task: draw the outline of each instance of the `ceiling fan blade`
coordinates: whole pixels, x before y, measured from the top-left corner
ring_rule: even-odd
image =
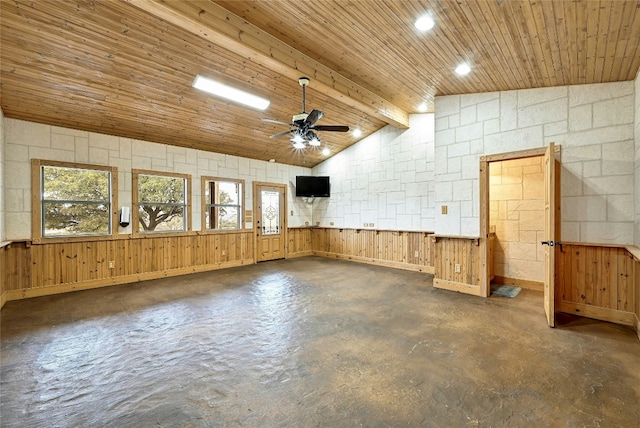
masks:
[[[349,127],[347,126],[331,125],[319,125],[314,127],[311,129],[318,131],[324,131],[343,132],[347,132],[349,131]]]
[[[272,123],[276,124],[280,124],[290,126],[295,126],[295,125],[288,123],[271,119],[265,118],[260,119],[264,122]]]
[[[286,131],[272,135],[271,134],[270,138],[278,138],[286,135],[292,133],[293,133],[297,130],[288,130]]]
[[[323,112],[319,110],[313,109],[309,114],[305,120],[309,127],[311,127],[322,117],[324,113]]]

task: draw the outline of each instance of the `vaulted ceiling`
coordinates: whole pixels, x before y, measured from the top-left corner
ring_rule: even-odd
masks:
[[[0,0],[0,105],[6,117],[258,159],[312,167],[326,158],[318,149],[294,150],[286,137],[271,140],[270,135],[286,130],[284,126],[260,121],[264,117],[286,122],[301,109],[300,75],[312,78],[307,91],[307,111],[315,107],[326,114],[317,124],[344,125],[363,130],[358,138],[349,133],[319,132],[323,144],[335,154],[386,125],[407,128],[409,114],[416,113],[423,102],[432,112],[434,96],[454,94],[632,80],[640,68],[640,1],[598,0],[567,1],[517,0],[337,0],[217,1],[103,0],[87,1],[53,0]],[[272,100],[268,109],[263,112],[226,102],[191,88],[196,74],[212,77]],[[429,13],[435,20],[435,28],[423,33],[414,28],[415,19]],[[463,60],[471,64],[472,72],[461,78],[452,71]]]

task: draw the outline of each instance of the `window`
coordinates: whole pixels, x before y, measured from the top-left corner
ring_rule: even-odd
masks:
[[[189,198],[190,188],[190,176],[185,174],[163,173],[158,173],[150,171],[133,170],[133,199],[135,206],[133,212],[134,233],[181,232],[189,230],[188,217],[190,210]]]
[[[34,189],[34,200],[38,201],[33,208],[33,238],[37,241],[41,238],[60,238],[114,235],[117,231],[114,219],[114,206],[118,206],[114,191],[117,186],[117,168],[40,160],[32,160],[32,170]]]
[[[203,213],[202,218],[202,222],[204,230],[219,230],[240,229],[244,228],[242,217],[242,204],[244,197],[244,180],[236,180],[212,177],[202,177]]]

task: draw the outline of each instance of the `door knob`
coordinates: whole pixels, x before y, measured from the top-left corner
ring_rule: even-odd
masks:
[[[559,246],[561,251],[563,250],[562,243],[563,242],[558,241],[554,241],[550,240],[552,241],[541,241],[541,244],[544,245],[548,245],[551,247],[555,246]]]

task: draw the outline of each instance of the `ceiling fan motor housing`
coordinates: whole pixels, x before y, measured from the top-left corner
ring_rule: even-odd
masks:
[[[309,114],[309,113],[304,112],[302,113],[301,113],[293,115],[292,120],[293,123],[297,123],[298,121],[302,121],[301,122],[305,120]]]

